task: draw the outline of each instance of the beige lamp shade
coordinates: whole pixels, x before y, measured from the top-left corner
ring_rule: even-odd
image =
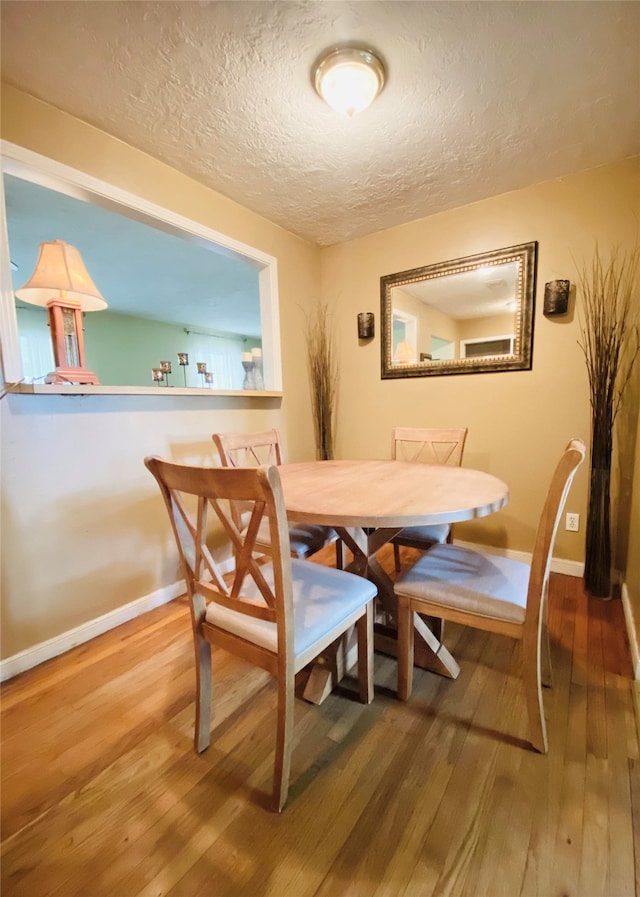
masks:
[[[107,307],[107,303],[87,271],[78,249],[61,240],[41,243],[39,255],[33,274],[23,287],[16,291],[15,295],[24,302],[45,307],[54,299],[65,301],[80,307],[82,311],[98,311]]]

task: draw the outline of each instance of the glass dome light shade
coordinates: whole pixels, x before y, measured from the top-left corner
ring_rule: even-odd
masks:
[[[318,93],[333,109],[350,117],[367,108],[381,91],[385,80],[385,71],[382,63],[372,51],[353,48],[344,48],[330,51],[319,64],[315,73],[315,86]]]

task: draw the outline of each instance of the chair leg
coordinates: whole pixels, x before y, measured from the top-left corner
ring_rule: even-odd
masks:
[[[346,560],[345,556],[346,552],[346,547],[342,539],[338,538],[335,543],[336,549],[336,568],[341,570],[345,570],[345,564]]]
[[[551,659],[549,637],[547,625],[543,622],[541,637],[541,682],[544,687],[551,688],[553,684],[553,675]]]
[[[397,693],[400,700],[407,701],[411,694],[413,681],[414,651],[413,612],[409,597],[398,595],[397,623],[398,643],[398,672]]]
[[[197,631],[194,637],[194,642],[196,666],[196,711],[194,745],[195,751],[200,753],[207,749],[210,743],[212,685],[212,672],[211,647],[208,641]]]
[[[276,813],[281,811],[287,799],[290,775],[294,718],[294,674],[283,673],[278,679],[278,696],[276,746],[272,797],[272,808]]]
[[[361,702],[367,704],[372,702],[374,695],[374,666],[373,662],[374,650],[373,625],[374,615],[374,602],[372,601],[367,604],[364,615],[359,618],[356,624],[358,648],[358,667],[359,693]]]
[[[532,745],[538,751],[546,754],[548,750],[548,744],[542,696],[540,669],[540,646],[536,634],[530,638],[525,637],[522,644],[523,656],[523,679]]]
[[[401,569],[400,552],[399,545],[393,542],[394,560],[395,572],[399,573]]]
[[[541,650],[541,680],[544,687],[552,687],[553,683],[553,678],[548,627],[548,582],[547,584],[543,607],[541,611],[542,615]]]

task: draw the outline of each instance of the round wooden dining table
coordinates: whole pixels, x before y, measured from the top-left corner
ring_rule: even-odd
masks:
[[[395,655],[395,636],[396,602],[392,580],[376,559],[376,552],[404,527],[459,522],[487,516],[503,508],[509,500],[508,486],[490,473],[468,468],[390,460],[333,460],[285,464],[279,467],[287,516],[291,520],[332,526],[353,554],[353,560],[348,569],[367,577],[377,585],[379,603],[384,613],[385,623],[376,625],[376,648]],[[458,664],[440,640],[440,634],[422,618],[416,617],[416,664],[454,678],[459,674]]]

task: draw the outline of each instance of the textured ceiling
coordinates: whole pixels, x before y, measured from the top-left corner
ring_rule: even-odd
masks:
[[[40,2],[2,0],[2,79],[120,138],[307,239],[326,246],[533,183],[602,165],[640,152],[640,3],[630,2],[248,2]],[[352,120],[338,116],[317,97],[311,83],[312,64],[326,47],[349,40],[369,44],[380,53],[388,69],[388,83],[372,107]]]

